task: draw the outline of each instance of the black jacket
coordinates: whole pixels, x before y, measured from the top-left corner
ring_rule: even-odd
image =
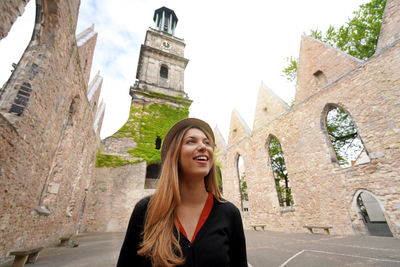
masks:
[[[242,222],[239,210],[232,204],[226,201],[218,202],[214,197],[214,203],[211,211],[206,221],[199,231],[192,245],[189,240],[180,232],[180,243],[185,259],[184,267],[221,267],[225,266],[236,267],[246,267],[247,263],[245,239]],[[134,208],[120,253],[117,267],[134,266],[151,267],[151,261],[137,254],[138,247],[142,240],[142,235],[147,207],[150,197],[147,197],[138,202]]]

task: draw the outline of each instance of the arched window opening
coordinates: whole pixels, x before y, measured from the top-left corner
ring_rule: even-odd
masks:
[[[221,193],[223,193],[222,178],[222,172],[220,167],[218,166],[216,166],[217,177],[218,187]]]
[[[162,165],[158,164],[149,164],[146,169],[146,178],[157,179],[159,178],[160,170],[161,170],[160,166]]]
[[[161,147],[161,141],[162,141],[160,137],[161,136],[157,136],[155,143],[155,147],[158,151]]]
[[[241,203],[241,207],[242,211],[246,212],[249,211],[249,205],[248,200],[249,202],[247,188],[246,176],[246,172],[243,158],[240,154],[237,159],[237,167],[239,183],[239,190]]]
[[[25,10],[21,17],[18,18],[12,26],[10,31],[6,37],[0,41],[0,95],[4,89],[3,87],[16,67],[20,59],[28,45],[31,39],[35,23],[35,12],[36,8],[35,1],[29,1],[25,7]]]
[[[345,111],[339,107],[335,106],[329,106],[328,111],[326,117],[326,129],[328,133],[329,139],[332,145],[335,152],[337,161],[342,168],[347,167],[368,162],[370,162],[369,157],[366,152],[363,144],[361,138],[357,132],[355,125],[349,114]]]
[[[320,70],[319,70],[317,71],[316,71],[313,75],[316,81],[318,86],[321,87],[327,84],[328,82],[328,81],[324,73]]]
[[[362,219],[370,234],[376,236],[393,236],[387,223],[382,209],[380,205],[375,196],[367,191],[363,191],[357,195],[357,205],[359,212],[361,215]]]
[[[159,19],[158,28],[161,30],[165,30],[163,31],[168,32],[169,24],[169,17],[165,17],[164,20],[164,25],[162,25],[162,19]]]
[[[269,144],[269,153],[271,165],[273,171],[275,183],[279,204],[281,206],[292,206],[294,202],[292,196],[291,189],[289,186],[289,181],[287,169],[286,167],[282,149],[280,144],[277,138],[271,136]]]
[[[162,65],[160,69],[160,77],[164,78],[168,78],[168,68],[164,65]]]
[[[149,164],[146,169],[146,176],[144,189],[154,189],[157,187],[157,183],[161,170],[161,165],[159,164]]]
[[[75,96],[70,105],[69,110],[67,116],[67,121],[66,125],[68,125],[73,126],[73,122],[75,114],[76,114],[79,107],[79,96]]]
[[[168,32],[169,22],[169,18],[167,17],[165,17],[164,27],[164,31]]]

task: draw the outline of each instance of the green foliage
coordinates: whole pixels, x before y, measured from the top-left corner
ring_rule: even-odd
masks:
[[[297,76],[298,63],[298,59],[294,57],[286,57],[287,65],[283,70],[283,76],[288,80],[291,82],[293,82],[296,80]]]
[[[181,105],[183,108],[174,108],[164,104],[158,104],[154,103],[148,106],[139,106],[131,105],[131,108],[128,121],[111,137],[116,138],[131,138],[135,141],[136,147],[126,151],[133,157],[138,159],[134,161],[125,160],[117,156],[109,155],[98,153],[96,167],[115,167],[138,162],[145,161],[149,164],[156,164],[161,162],[160,150],[156,148],[156,141],[158,136],[162,140],[167,132],[173,124],[182,119],[188,117],[190,102],[181,97],[177,97],[151,92],[147,92],[146,95],[161,99],[167,99]]]
[[[98,167],[117,167],[129,164],[136,163],[133,161],[126,160],[118,156],[114,155],[105,154],[101,154],[99,151],[97,154],[95,166]]]
[[[289,107],[292,108],[294,107],[295,103],[295,99],[293,98],[290,103]]]
[[[130,117],[128,121],[113,137],[132,137],[136,143],[136,147],[126,151],[134,157],[139,158],[147,162],[147,164],[157,163],[161,163],[160,150],[156,148],[155,144],[157,137],[160,137],[162,140],[171,126],[181,119],[188,117],[188,105],[183,108],[177,109],[164,104],[150,104],[152,105],[139,107],[131,106]]]
[[[244,172],[240,178],[240,185],[241,197],[242,201],[248,201],[247,185],[246,180],[246,176]]]
[[[289,182],[287,170],[284,159],[283,152],[280,145],[279,141],[273,136],[270,141],[269,147],[269,151],[271,162],[272,167],[275,179],[275,184],[278,196],[278,201],[279,199],[280,206],[290,206],[293,204],[293,200],[290,187],[289,186]]]
[[[214,153],[214,163],[216,166],[217,175],[217,179],[218,187],[221,193],[223,192],[222,178],[222,174],[221,169],[222,168],[221,164],[218,160],[217,158],[218,150],[215,150]]]
[[[338,28],[330,26],[324,36],[322,34],[318,29],[311,30],[311,36],[319,40],[343,51],[350,55],[351,55],[360,59],[367,59],[375,53],[376,49],[383,17],[384,9],[386,4],[386,0],[372,0],[371,2],[361,5],[358,11],[353,12],[354,16],[344,25]]]
[[[222,173],[220,168],[218,166],[217,171],[217,179],[218,187],[221,193],[223,192],[222,179]]]
[[[331,25],[323,36],[321,31],[317,29],[311,29],[309,35],[316,39],[328,44],[344,52],[357,58],[365,60],[372,56],[375,53],[379,36],[381,26],[383,18],[384,9],[386,4],[386,0],[372,0],[371,2],[361,5],[358,11],[353,12],[354,17],[350,19],[344,25],[337,28]],[[283,75],[291,82],[295,81],[297,77],[297,64],[298,60],[294,60],[291,56],[288,60],[288,65],[283,70]]]
[[[368,217],[367,209],[366,208],[364,204],[361,196],[364,193],[360,193],[357,198],[357,203],[360,208],[362,214],[364,218]]]
[[[329,136],[337,157],[339,165],[343,167],[350,166],[351,164],[351,160],[355,160],[364,148],[360,138],[355,127],[354,123],[349,115],[342,109],[338,107],[332,107],[327,115],[326,122],[327,129]]]

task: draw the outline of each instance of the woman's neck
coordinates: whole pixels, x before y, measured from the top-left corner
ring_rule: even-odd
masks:
[[[204,178],[200,179],[196,179],[190,178],[186,179],[182,178],[181,180],[180,178],[180,183],[181,203],[184,205],[194,205],[201,204],[205,202],[208,196],[208,192],[207,192],[205,187]]]

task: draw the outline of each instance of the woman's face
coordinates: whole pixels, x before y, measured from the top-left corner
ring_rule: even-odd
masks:
[[[209,172],[214,162],[213,159],[213,146],[211,142],[203,132],[199,129],[195,128],[190,128],[184,135],[179,156],[179,165],[181,174],[183,177],[192,176],[200,176],[205,177]]]

